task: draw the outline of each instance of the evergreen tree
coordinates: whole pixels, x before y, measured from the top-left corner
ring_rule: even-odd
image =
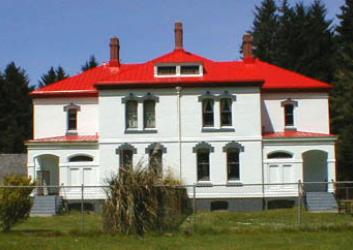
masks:
[[[29,80],[24,70],[14,64],[16,63],[9,63],[4,72],[0,78],[0,99],[1,97],[0,108],[2,114],[0,117],[0,130],[3,136],[0,136],[0,153],[18,153],[25,152],[25,148],[24,141],[30,139],[32,136],[32,101],[28,94],[34,89],[29,86]]]
[[[56,70],[52,67],[48,70],[49,71],[41,76],[41,80],[39,82],[39,87],[43,87],[50,84],[64,79],[70,76],[66,74],[64,70],[61,66],[58,66]]]
[[[264,0],[260,6],[256,6],[255,13],[255,19],[253,23],[252,32],[254,39],[254,43],[255,47],[254,52],[255,55],[262,60],[269,62],[274,61],[274,57],[276,42],[276,37],[278,29],[278,21],[277,8],[274,0]]]
[[[338,145],[337,146],[338,176],[340,180],[353,180],[353,152],[352,148],[353,142],[353,75],[353,0],[346,0],[344,5],[341,8],[341,14],[337,16],[340,20],[340,25],[336,28],[338,40],[338,52],[336,77],[334,83],[334,88],[331,94],[331,125],[333,132],[339,135]]]
[[[98,62],[93,54],[92,57],[91,55],[88,61],[86,61],[86,62],[83,66],[82,64],[82,68],[81,66],[82,71],[86,71],[93,68],[98,66]]]

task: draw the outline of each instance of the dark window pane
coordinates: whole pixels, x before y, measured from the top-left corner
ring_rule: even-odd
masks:
[[[284,152],[276,152],[268,154],[267,158],[270,159],[285,158],[292,158],[292,155],[288,153]]]
[[[163,175],[162,174],[162,150],[153,150],[150,152],[149,159],[149,165],[152,171],[153,171],[159,176]]]
[[[68,111],[68,130],[77,130],[77,111],[72,109]]]
[[[214,103],[213,100],[209,99],[207,99],[202,102],[203,126],[204,127],[213,127],[214,125],[214,118],[213,107]]]
[[[221,99],[220,103],[221,115],[221,126],[231,126],[232,124],[232,118],[231,103],[232,103],[231,99],[227,98],[223,98],[225,99]]]
[[[133,153],[131,150],[123,150],[120,155],[120,168],[125,169],[132,167]]]
[[[81,155],[77,155],[79,156],[74,156],[69,159],[69,162],[82,162],[89,161],[93,161],[93,158],[89,156]]]
[[[200,67],[197,65],[182,65],[180,68],[180,73],[183,75],[198,75],[200,72]]]
[[[126,128],[137,128],[137,101],[128,101],[126,104]]]
[[[176,66],[158,66],[157,69],[157,75],[175,75],[176,73]]]
[[[239,171],[240,173],[239,166],[239,152],[237,151],[231,151],[227,152],[227,166],[228,180],[239,180]]]
[[[294,106],[289,104],[290,105],[286,105],[284,106],[285,114],[285,126],[293,126],[294,124],[294,116],[293,112]]]
[[[208,181],[210,180],[209,175],[209,152],[198,152],[197,155],[197,177],[198,181]]]
[[[155,128],[155,101],[151,100],[146,100],[148,101],[144,101],[144,127],[147,128]]]

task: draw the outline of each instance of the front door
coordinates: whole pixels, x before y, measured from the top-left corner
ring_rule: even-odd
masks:
[[[50,171],[46,170],[40,170],[42,171],[38,171],[38,185],[43,187],[38,188],[38,195],[48,195],[48,188],[44,187],[47,186],[49,186],[51,184],[50,181]]]

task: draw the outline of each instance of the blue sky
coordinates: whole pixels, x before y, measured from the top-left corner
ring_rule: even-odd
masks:
[[[89,56],[94,54],[100,63],[109,59],[108,39],[115,35],[120,38],[121,50],[121,57],[123,62],[143,62],[173,50],[174,44],[174,22],[182,20],[184,27],[184,47],[188,50],[215,60],[231,60],[240,58],[239,51],[242,34],[251,27],[255,6],[260,4],[262,0],[111,0],[1,0],[0,17],[0,67],[1,71],[9,62],[14,61],[26,70],[33,85],[37,83],[41,75],[47,71],[49,67],[61,65],[71,75],[78,73],[82,64],[87,60]],[[328,17],[337,23],[336,15],[345,0],[323,0],[328,10]],[[302,0],[306,4],[310,4],[314,0]],[[297,1],[291,0],[291,4]]]

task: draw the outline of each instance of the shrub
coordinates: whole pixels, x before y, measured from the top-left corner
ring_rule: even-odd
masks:
[[[131,168],[120,170],[120,175],[114,177],[109,180],[109,187],[107,191],[107,197],[103,209],[103,227],[106,232],[113,233],[124,233],[129,234],[134,233],[142,235],[149,230],[163,230],[177,227],[191,210],[189,200],[185,188],[176,186],[179,182],[170,175],[164,178],[160,177],[157,173],[139,165],[133,169]]]
[[[32,204],[31,200],[30,195],[33,190],[33,185],[30,178],[23,176],[8,176],[4,178],[3,184],[6,186],[19,186],[18,188],[0,188],[0,226],[3,231],[8,231],[17,223],[26,220],[29,216]],[[32,187],[26,187],[21,188],[20,186],[30,186]]]

